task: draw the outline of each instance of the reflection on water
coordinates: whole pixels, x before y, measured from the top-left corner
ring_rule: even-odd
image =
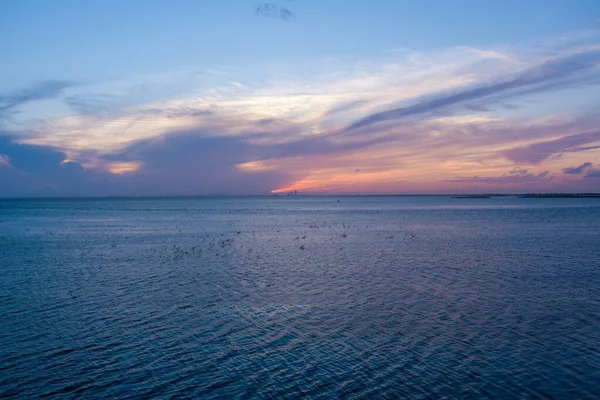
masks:
[[[0,397],[173,397],[313,397],[508,398],[523,397],[591,398],[600,396],[600,199],[454,199],[447,197],[298,197],[290,198],[244,198],[45,201],[0,201]]]

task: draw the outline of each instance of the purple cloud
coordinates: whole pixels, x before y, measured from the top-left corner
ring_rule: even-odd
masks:
[[[595,132],[591,133],[583,133],[566,136],[555,140],[540,142],[527,146],[510,149],[501,153],[504,156],[516,163],[524,163],[536,165],[551,155],[560,153],[575,152],[591,149],[596,147],[583,148],[579,146],[600,140],[600,132]]]
[[[582,173],[593,165],[591,162],[586,162],[576,167],[568,167],[563,169],[563,173],[568,174],[574,175],[578,175]]]
[[[600,178],[600,169],[589,169],[586,174],[585,177],[588,178]]]
[[[294,173],[268,170],[249,173],[239,170],[236,165],[264,158],[262,146],[248,143],[245,138],[231,137],[201,136],[196,132],[183,132],[170,134],[156,139],[142,140],[117,153],[105,156],[105,160],[111,162],[139,162],[142,168],[133,173],[118,177],[119,190],[126,191],[126,194],[147,195],[193,195],[216,194],[265,194],[297,177]]]

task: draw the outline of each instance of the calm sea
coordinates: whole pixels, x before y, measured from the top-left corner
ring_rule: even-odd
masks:
[[[290,398],[554,398],[561,399],[600,398],[600,199],[455,199],[447,197],[299,197],[0,201],[0,397],[5,398]]]

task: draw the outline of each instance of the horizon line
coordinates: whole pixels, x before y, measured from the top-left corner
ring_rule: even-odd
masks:
[[[430,194],[424,193],[406,194],[307,194],[288,195],[286,194],[212,194],[204,195],[200,194],[192,195],[145,195],[141,196],[131,195],[81,196],[26,196],[4,197],[0,196],[0,201],[31,200],[105,200],[118,199],[129,200],[152,199],[174,199],[197,198],[232,198],[255,197],[268,198],[279,197],[283,198],[294,197],[399,197],[443,197],[478,198],[505,197],[534,197],[541,198],[546,197],[579,198],[600,197],[600,192],[553,192],[551,193],[447,193]]]

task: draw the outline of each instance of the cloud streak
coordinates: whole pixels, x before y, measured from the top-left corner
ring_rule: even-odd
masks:
[[[482,86],[452,94],[420,102],[410,106],[397,108],[372,114],[351,124],[347,130],[351,130],[366,127],[373,124],[431,112],[439,109],[458,104],[472,101],[517,89],[535,89],[535,86],[545,84],[547,90],[561,84],[561,80],[571,77],[576,74],[594,69],[598,72],[597,67],[600,60],[600,50],[594,49],[588,51],[548,61],[524,71],[516,77],[497,83]]]
[[[596,149],[596,146],[586,148],[581,146],[590,143],[600,141],[600,132],[593,132],[589,133],[583,133],[565,136],[554,140],[538,142],[527,146],[514,148],[501,153],[511,160],[517,163],[522,163],[535,165],[546,159],[552,155],[564,153],[577,152],[587,150]]]
[[[589,162],[587,162],[575,167],[569,167],[562,169],[563,173],[571,175],[579,175],[583,173],[586,169],[591,168],[593,164]]]
[[[61,81],[46,81],[34,86],[12,93],[0,95],[0,118],[8,119],[13,111],[20,106],[34,101],[47,99],[57,97],[67,88],[74,86],[73,82]]]

